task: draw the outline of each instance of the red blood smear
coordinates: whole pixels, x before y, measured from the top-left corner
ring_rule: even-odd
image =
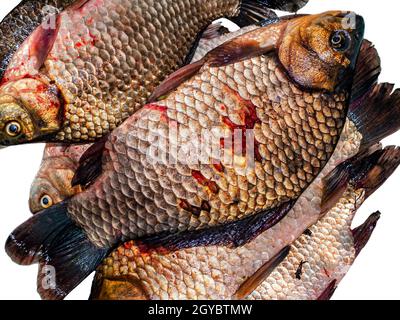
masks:
[[[125,244],[124,242],[124,247],[127,249],[131,249],[133,247],[133,243],[131,242],[126,242]]]
[[[241,148],[238,146],[233,146],[234,151],[236,155],[241,150],[241,156],[246,156],[246,150],[247,152],[246,144],[246,130],[253,130],[256,124],[261,122],[257,115],[256,106],[250,101],[244,99],[236,92],[230,88],[226,86],[225,88],[229,94],[233,95],[236,99],[239,106],[241,106],[241,109],[238,113],[244,124],[245,125],[239,125],[232,122],[229,117],[223,117],[222,122],[233,132],[239,130],[241,131],[242,140],[241,143]],[[254,156],[257,161],[262,161],[261,155],[259,151],[259,143],[254,138],[254,146],[255,152]],[[225,146],[225,139],[221,138],[220,144],[223,149]]]
[[[213,165],[214,167],[217,171],[222,173],[223,171],[224,173],[224,168],[222,164],[220,163],[214,163]]]
[[[194,170],[192,170],[192,176],[197,180],[199,184],[206,187],[213,193],[217,193],[219,189],[217,184],[215,182],[208,179],[204,177],[201,173],[201,172]]]
[[[166,112],[168,108],[166,106],[162,106],[155,104],[149,104],[145,106],[146,109],[158,111],[162,112]]]

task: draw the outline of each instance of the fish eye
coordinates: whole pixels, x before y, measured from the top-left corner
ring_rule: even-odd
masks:
[[[22,129],[20,124],[16,121],[12,121],[8,123],[7,124],[5,128],[6,134],[11,137],[15,137],[19,135],[20,134]]]
[[[40,200],[40,205],[45,209],[51,207],[53,205],[53,201],[51,197],[48,195],[46,194],[42,196]]]
[[[330,41],[332,48],[337,51],[345,51],[349,49],[351,43],[351,39],[350,35],[347,31],[343,30],[338,30],[334,32],[333,32],[331,36]]]

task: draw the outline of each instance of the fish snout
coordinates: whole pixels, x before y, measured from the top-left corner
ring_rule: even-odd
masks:
[[[11,101],[1,102],[2,98],[0,98],[0,146],[4,148],[4,147],[18,144],[26,142],[33,138],[33,127],[30,115],[26,111],[17,101]]]

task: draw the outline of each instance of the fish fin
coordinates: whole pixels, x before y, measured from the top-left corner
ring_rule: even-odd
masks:
[[[368,93],[371,88],[373,88],[377,81],[381,72],[381,61],[378,53],[376,49],[372,43],[367,40],[363,40],[360,51],[355,70],[356,70],[353,81],[352,92],[351,100],[354,106],[357,105],[358,100]]]
[[[336,279],[332,281],[331,281],[327,287],[320,295],[316,300],[322,301],[329,300],[331,299],[337,288],[337,281]]]
[[[198,61],[191,64],[187,65],[173,73],[164,81],[157,87],[149,98],[147,103],[154,103],[160,98],[167,95],[169,93],[174,90],[197,73],[204,65],[204,59]]]
[[[108,137],[105,137],[100,140],[91,146],[84,152],[79,161],[79,164],[71,183],[72,187],[80,185],[84,187],[88,187],[102,172],[102,158],[104,153],[105,147]]]
[[[215,22],[211,24],[210,24],[201,35],[201,39],[210,40],[214,39],[226,34],[230,33],[229,29],[223,26],[222,22]]]
[[[353,168],[351,183],[356,188],[364,188],[366,191],[366,197],[368,197],[374,193],[392,174],[400,164],[400,147],[389,146],[381,150],[376,151],[372,154],[355,162],[352,166]]]
[[[288,255],[290,251],[290,245],[284,248],[271,259],[263,265],[241,285],[234,295],[232,299],[239,300],[243,300],[255,290],[258,286],[262,284],[263,281],[269,277],[269,276],[275,269]]]
[[[228,29],[222,25],[222,22],[215,22],[211,24],[204,30],[204,32],[198,34],[194,43],[192,47],[186,57],[182,66],[184,66],[190,64],[196,52],[197,51],[201,40],[211,40],[219,37],[225,34],[229,33],[229,29]]]
[[[302,8],[307,4],[309,0],[266,0],[268,1],[264,1],[269,8],[288,12],[296,12]]]
[[[149,248],[161,248],[170,251],[174,251],[182,249],[203,246],[210,246],[217,245],[235,247],[240,247],[251,241],[264,231],[272,227],[285,217],[296,201],[289,201],[275,208],[263,211],[241,220],[232,222],[206,229],[190,231],[184,231],[176,234],[164,233],[140,239],[140,243]]]
[[[15,262],[22,265],[28,265],[36,263],[40,263],[41,267],[38,276],[38,291],[43,299],[62,299],[92,272],[101,262],[108,252],[108,250],[95,247],[89,240],[82,229],[77,226],[68,216],[67,211],[67,204],[63,202],[39,213],[17,228],[8,238],[5,248],[7,253],[11,258]]]
[[[156,88],[147,102],[152,103],[165,96],[170,92],[174,90],[180,85],[192,77],[201,70],[203,66],[208,65],[211,67],[219,67],[224,66],[271,52],[277,47],[278,43],[277,37],[269,36],[271,32],[275,34],[284,30],[286,23],[277,24],[277,27],[270,29],[266,27],[262,36],[259,36],[257,30],[250,32],[226,42],[212,50],[202,59],[191,64],[187,65],[173,73]]]
[[[271,10],[271,9],[268,5],[270,1],[268,0],[242,0],[241,4],[239,16],[230,18],[230,19],[240,27],[244,27],[255,24],[261,23],[265,20],[277,19],[278,17],[275,12]]]
[[[381,213],[378,211],[369,216],[365,222],[361,225],[353,230],[352,231],[354,242],[355,253],[356,257],[358,256],[369,240],[376,226],[379,219],[380,219]]]
[[[150,300],[150,299],[141,281],[135,277],[127,275],[111,277],[104,277],[100,275],[96,275],[93,281],[91,293],[89,300]]]
[[[16,52],[12,58],[8,67],[4,74],[3,81],[11,81],[19,79],[23,75],[36,75],[44,63],[53,47],[55,41],[59,31],[59,24],[60,26],[59,16],[57,16],[55,28],[47,26],[46,21],[37,27],[21,46],[19,51]],[[24,50],[21,49],[23,46]],[[16,70],[18,71],[15,75]]]
[[[357,188],[362,188],[366,190],[366,197],[369,196],[381,186],[400,164],[400,148],[390,146],[383,149],[376,150],[370,154],[363,152],[337,166],[335,169],[324,178],[324,190],[321,202],[321,214],[326,213],[332,206],[339,199],[350,184]]]
[[[386,137],[394,133],[400,129],[400,88],[393,91],[394,85],[387,83],[377,84],[376,86],[357,103],[351,103],[349,110],[349,117],[356,126],[358,130],[362,135],[362,147],[366,148],[373,144],[377,143]]]

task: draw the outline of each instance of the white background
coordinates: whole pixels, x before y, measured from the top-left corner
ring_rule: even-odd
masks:
[[[369,214],[379,209],[383,213],[371,240],[361,254],[346,277],[340,285],[333,298],[338,299],[400,299],[400,279],[398,275],[400,263],[400,252],[397,246],[400,242],[400,209],[399,204],[400,168],[382,188],[381,188],[366,202],[358,213],[354,226],[362,223]],[[310,0],[309,4],[300,12],[307,13],[317,13],[329,10],[352,10],[363,16],[366,22],[366,38],[375,43],[381,57],[383,70],[380,81],[396,83],[400,88],[400,61],[399,57],[400,47],[398,33],[400,29],[400,20],[398,16],[400,9],[400,1],[386,0],[375,1],[371,0]],[[12,147],[0,151],[0,210],[1,214],[0,233],[0,243],[4,243],[11,231],[28,218],[30,213],[27,203],[30,185],[40,164],[43,146],[38,144]],[[22,267],[15,264],[9,259],[1,244],[0,251],[0,299],[39,299],[36,289],[37,266]],[[91,277],[69,295],[68,299],[87,299],[90,291]],[[16,0],[1,0],[0,7],[0,17],[1,19],[20,1]],[[400,144],[400,132],[385,140],[385,144]]]

